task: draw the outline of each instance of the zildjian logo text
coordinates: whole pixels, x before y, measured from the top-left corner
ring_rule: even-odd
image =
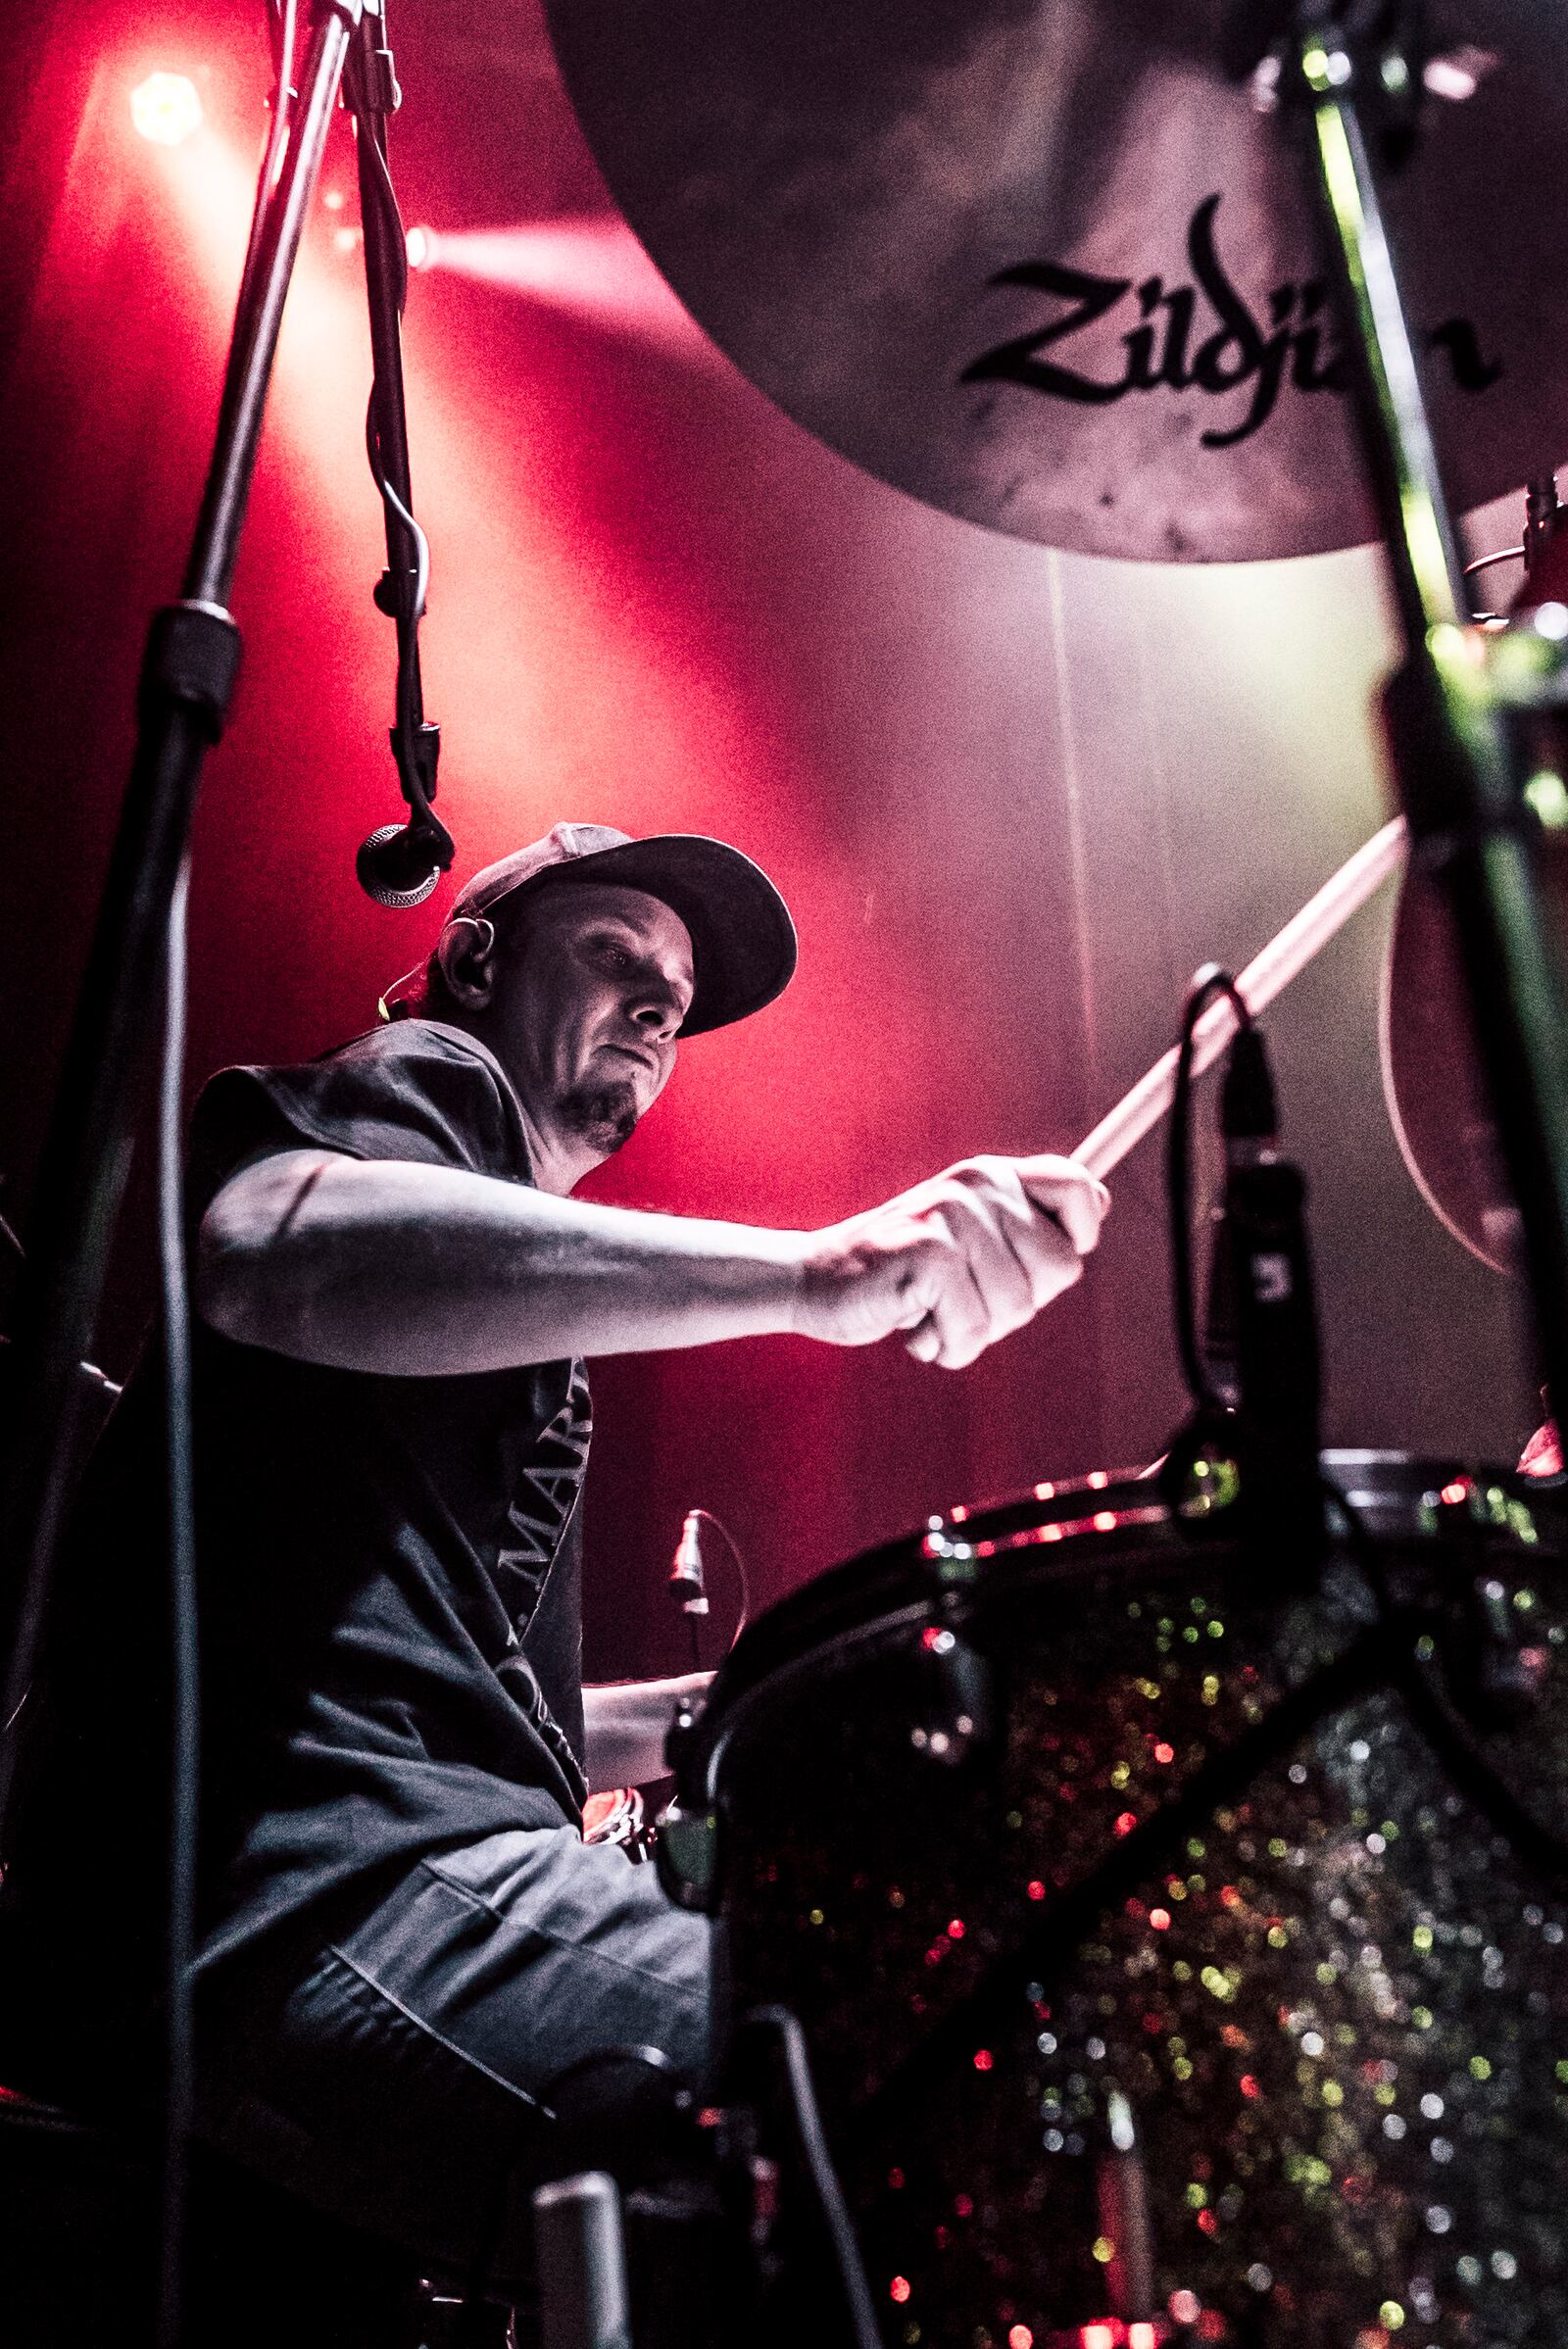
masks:
[[[1202,431],[1200,446],[1222,450],[1244,441],[1267,422],[1287,379],[1298,392],[1343,391],[1348,385],[1344,355],[1325,342],[1324,288],[1320,280],[1278,284],[1266,297],[1267,318],[1260,321],[1223,268],[1214,237],[1220,195],[1200,202],[1189,225],[1187,244],[1195,284],[1166,287],[1158,274],[1143,280],[1104,276],[1052,262],[1022,262],[998,273],[989,283],[1035,288],[1071,305],[1063,316],[996,347],[965,367],[960,381],[1004,380],[1075,405],[1109,406],[1135,393],[1197,391],[1216,399],[1250,387],[1250,405],[1239,422]],[[1041,357],[1105,318],[1131,293],[1136,300],[1140,321],[1120,336],[1125,358],[1120,375],[1108,381]],[[1471,321],[1456,318],[1437,325],[1424,337],[1429,347],[1446,354],[1456,385],[1467,392],[1483,392],[1499,378],[1502,367],[1484,359]],[[1218,323],[1210,330],[1198,306],[1203,298]]]

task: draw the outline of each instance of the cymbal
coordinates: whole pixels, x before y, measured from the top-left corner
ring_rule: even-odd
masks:
[[[788,8],[721,0],[546,0],[568,94],[614,197],[678,294],[736,366],[804,426],[876,476],[958,516],[1056,548],[1152,560],[1220,561],[1301,555],[1361,543],[1375,535],[1319,273],[1302,167],[1285,124],[1225,78],[1218,60],[1227,0],[790,0]],[[1388,204],[1410,315],[1430,353],[1429,392],[1450,498],[1467,509],[1552,468],[1568,450],[1568,11],[1527,0],[1433,0],[1440,43],[1423,140]]]

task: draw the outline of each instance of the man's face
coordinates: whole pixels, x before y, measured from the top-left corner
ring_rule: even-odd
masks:
[[[675,1034],[693,999],[694,971],[690,934],[678,916],[661,901],[634,889],[586,883],[545,887],[522,908],[520,940],[511,947],[503,936],[485,1030],[535,1125],[554,1143],[601,1160],[623,1144],[667,1083],[676,1055]]]

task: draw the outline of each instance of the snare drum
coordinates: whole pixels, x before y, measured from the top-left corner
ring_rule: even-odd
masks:
[[[678,1756],[681,1822],[661,1855],[679,1896],[716,1912],[733,2013],[776,2001],[799,2015],[889,2349],[1149,2349],[1172,2339],[1273,2349],[1558,2349],[1568,2337],[1568,1886],[1556,1837],[1568,1818],[1568,1589],[1561,1499],[1501,1474],[1349,1451],[1324,1457],[1340,1493],[1324,1563],[1303,1577],[1207,1520],[1176,1516],[1151,1483],[1098,1478],[940,1520],[800,1590],[746,1631]]]

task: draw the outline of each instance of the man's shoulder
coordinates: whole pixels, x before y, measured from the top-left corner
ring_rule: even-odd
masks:
[[[479,1039],[442,1021],[409,1018],[379,1025],[331,1048],[308,1062],[226,1069],[211,1080],[199,1101],[192,1134],[195,1164],[231,1168],[243,1154],[301,1143],[332,1149],[357,1157],[411,1157],[528,1180],[528,1154],[520,1105],[500,1062]]]
[[[318,1063],[333,1061],[389,1066],[425,1063],[483,1069],[506,1093],[512,1090],[499,1061],[489,1048],[468,1031],[426,1017],[406,1016],[379,1022],[368,1030],[327,1049],[318,1056]]]

